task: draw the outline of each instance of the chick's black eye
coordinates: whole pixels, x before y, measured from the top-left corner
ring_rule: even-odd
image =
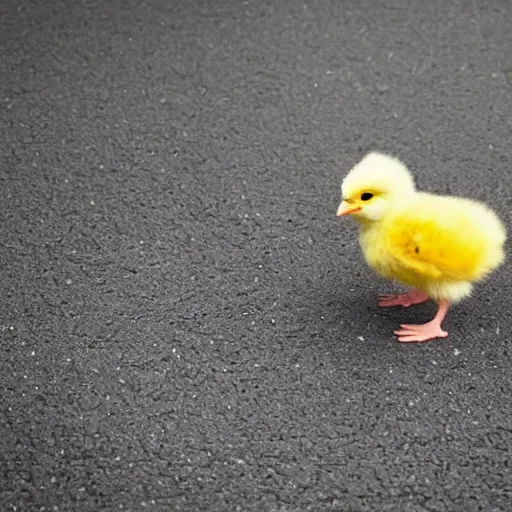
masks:
[[[361,195],[361,200],[366,201],[370,200],[373,196],[373,194],[369,192],[366,192]]]

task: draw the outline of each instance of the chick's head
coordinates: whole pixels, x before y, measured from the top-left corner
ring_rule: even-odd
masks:
[[[342,201],[337,212],[338,216],[352,214],[358,221],[375,222],[381,220],[388,214],[400,209],[410,201],[415,193],[415,187],[413,179],[405,165],[395,158],[385,154],[373,152],[364,157],[360,162],[353,167],[344,180],[341,187],[342,195]]]

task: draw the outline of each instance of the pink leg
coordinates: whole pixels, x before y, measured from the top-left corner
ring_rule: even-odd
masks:
[[[428,295],[421,291],[417,290],[412,290],[408,292],[401,294],[385,294],[379,295],[379,300],[378,305],[383,308],[390,307],[399,306],[408,307],[412,305],[419,304],[425,302],[429,299]]]
[[[450,305],[449,301],[445,300],[441,300],[438,306],[438,310],[435,316],[431,321],[424,324],[417,325],[411,324],[401,324],[401,329],[393,332],[398,336],[398,341],[406,343],[411,342],[422,342],[437,338],[443,338],[448,336],[448,332],[441,330],[441,325],[445,317]]]

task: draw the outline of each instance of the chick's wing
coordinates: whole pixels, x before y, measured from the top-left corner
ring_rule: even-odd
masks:
[[[479,226],[475,224],[475,219],[473,215],[459,204],[454,204],[444,198],[427,196],[407,211],[401,218],[396,220],[390,230],[388,239],[390,252],[406,268],[428,279],[467,280],[474,278],[476,268],[482,253],[482,243],[477,233]]]

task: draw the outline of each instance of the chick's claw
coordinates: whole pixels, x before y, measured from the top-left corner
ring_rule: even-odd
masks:
[[[425,324],[416,325],[414,324],[401,324],[401,329],[393,332],[398,336],[398,342],[406,343],[423,342],[437,338],[444,338],[448,336],[447,332],[442,330],[440,326],[437,322],[432,321]]]
[[[423,292],[416,290],[412,290],[408,292],[401,294],[383,294],[379,295],[379,300],[378,305],[383,308],[390,307],[400,306],[405,307],[409,307],[409,306],[423,303],[429,300],[428,295]]]

